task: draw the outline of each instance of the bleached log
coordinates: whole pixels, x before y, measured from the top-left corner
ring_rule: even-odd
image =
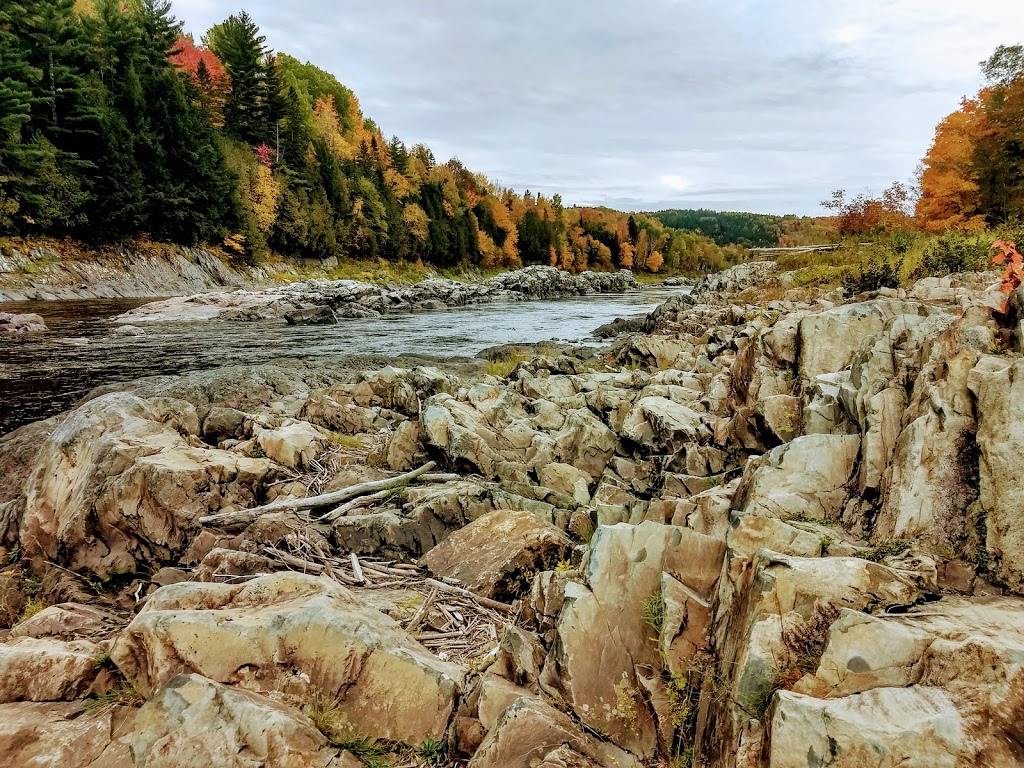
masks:
[[[227,512],[201,517],[199,522],[204,525],[214,524],[223,527],[246,525],[262,515],[283,511],[302,511],[340,504],[351,499],[368,494],[401,487],[430,472],[437,465],[431,460],[417,469],[395,477],[363,483],[329,493],[310,497],[286,499],[246,510]]]

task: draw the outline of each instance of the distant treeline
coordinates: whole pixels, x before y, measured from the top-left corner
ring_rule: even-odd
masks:
[[[650,214],[667,226],[697,232],[712,239],[720,246],[735,244],[745,248],[758,247],[773,247],[779,245],[796,245],[827,242],[830,234],[829,222],[824,217],[800,217],[793,215],[780,216],[740,212],[721,212],[705,209],[673,209]]]
[[[699,234],[674,230],[652,216],[564,206],[559,195],[519,194],[467,169],[457,158],[439,164],[428,147],[386,138],[378,126],[362,114],[356,96],[327,71],[270,49],[254,20],[243,11],[210,28],[199,42],[183,33],[166,0],[4,0],[0,5],[0,233],[112,241],[140,237],[183,243],[219,243],[251,262],[271,251],[287,256],[419,261],[440,266],[512,267],[540,263],[571,269],[711,270],[725,265],[740,255]]]

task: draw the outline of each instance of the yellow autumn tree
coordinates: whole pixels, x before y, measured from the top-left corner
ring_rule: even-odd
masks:
[[[250,194],[250,199],[256,218],[257,227],[264,232],[269,231],[275,220],[282,190],[280,182],[275,178],[270,168],[257,163],[252,179]]]
[[[353,159],[356,155],[356,148],[343,134],[339,117],[336,108],[333,96],[329,94],[326,98],[318,99],[314,105],[313,116],[313,122],[315,130],[337,156],[343,159]]]
[[[403,213],[403,220],[411,235],[421,244],[426,243],[429,236],[429,218],[421,206],[414,202],[409,202],[404,206]]]

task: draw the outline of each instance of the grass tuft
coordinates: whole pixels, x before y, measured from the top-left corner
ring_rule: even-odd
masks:
[[[660,587],[646,599],[643,605],[643,622],[654,631],[655,638],[660,638],[664,624],[666,606],[663,594]]]
[[[511,354],[494,359],[488,362],[485,369],[487,374],[500,378],[507,378],[519,363],[528,359],[526,356],[518,354]]]
[[[888,557],[899,556],[907,552],[912,547],[912,542],[905,539],[895,539],[879,546],[861,551],[860,556],[865,559],[874,562],[879,562]]]

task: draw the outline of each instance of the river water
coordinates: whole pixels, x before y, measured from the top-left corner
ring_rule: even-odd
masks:
[[[384,361],[402,355],[448,358],[473,355],[493,345],[551,340],[584,343],[598,343],[589,336],[595,328],[616,318],[644,315],[672,295],[689,288],[654,288],[630,293],[595,295],[565,299],[477,305],[447,310],[348,320],[325,326],[288,326],[282,321],[250,322],[207,321],[145,324],[146,335],[137,337],[113,334],[115,316],[147,302],[140,300],[100,300],[0,303],[0,311],[41,314],[51,330],[22,339],[0,338],[0,435],[22,425],[64,411],[93,388],[150,375],[180,373],[237,363],[260,363],[282,358],[321,358],[372,357]]]

